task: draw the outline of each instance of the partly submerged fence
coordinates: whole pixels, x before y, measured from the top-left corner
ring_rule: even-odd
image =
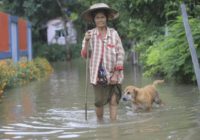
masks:
[[[31,26],[30,22],[21,18],[4,13],[0,12],[0,59],[3,59],[10,58],[15,62],[19,61],[21,57],[25,57],[24,56],[28,58],[28,60],[32,60],[32,41]]]

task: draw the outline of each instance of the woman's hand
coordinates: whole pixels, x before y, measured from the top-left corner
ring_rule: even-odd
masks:
[[[118,78],[119,72],[117,71],[115,71],[111,77],[110,79],[110,83],[111,85],[119,83],[118,82]]]
[[[91,32],[89,31],[88,30],[85,34],[85,40],[88,41],[91,39]]]

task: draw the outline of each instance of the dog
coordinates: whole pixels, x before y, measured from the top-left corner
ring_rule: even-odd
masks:
[[[128,101],[128,100],[132,101],[132,103],[134,111],[138,111],[142,109],[143,110],[148,111],[148,112],[152,110],[152,106],[154,102],[155,103],[161,106],[165,105],[164,104],[160,98],[158,93],[156,89],[156,85],[163,83],[164,83],[164,80],[155,80],[153,83],[153,84],[145,86],[146,87],[140,88],[136,87],[131,85],[126,87],[123,94],[122,99],[124,101]]]

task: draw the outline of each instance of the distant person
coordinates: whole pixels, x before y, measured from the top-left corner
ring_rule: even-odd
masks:
[[[93,22],[96,27],[86,32],[82,43],[82,47],[81,54],[83,58],[87,58],[87,49],[90,48],[90,60],[89,64],[90,76],[90,82],[93,86],[95,96],[96,116],[99,121],[103,120],[104,106],[105,104],[109,103],[110,119],[113,121],[117,119],[117,109],[119,101],[121,97],[122,92],[121,88],[121,84],[124,77],[123,72],[124,66],[123,68],[124,58],[124,51],[121,40],[116,30],[107,26],[107,21],[112,20],[118,17],[118,12],[110,7],[104,3],[96,3],[87,10],[82,13],[82,17],[88,22]]]

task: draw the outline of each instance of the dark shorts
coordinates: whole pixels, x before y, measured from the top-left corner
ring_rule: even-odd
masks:
[[[109,101],[110,103],[111,98],[113,94],[116,94],[116,101],[118,104],[120,99],[122,95],[122,93],[121,84],[117,84],[115,85],[93,85],[93,87],[95,95],[95,105],[96,107],[100,107],[107,104]]]

